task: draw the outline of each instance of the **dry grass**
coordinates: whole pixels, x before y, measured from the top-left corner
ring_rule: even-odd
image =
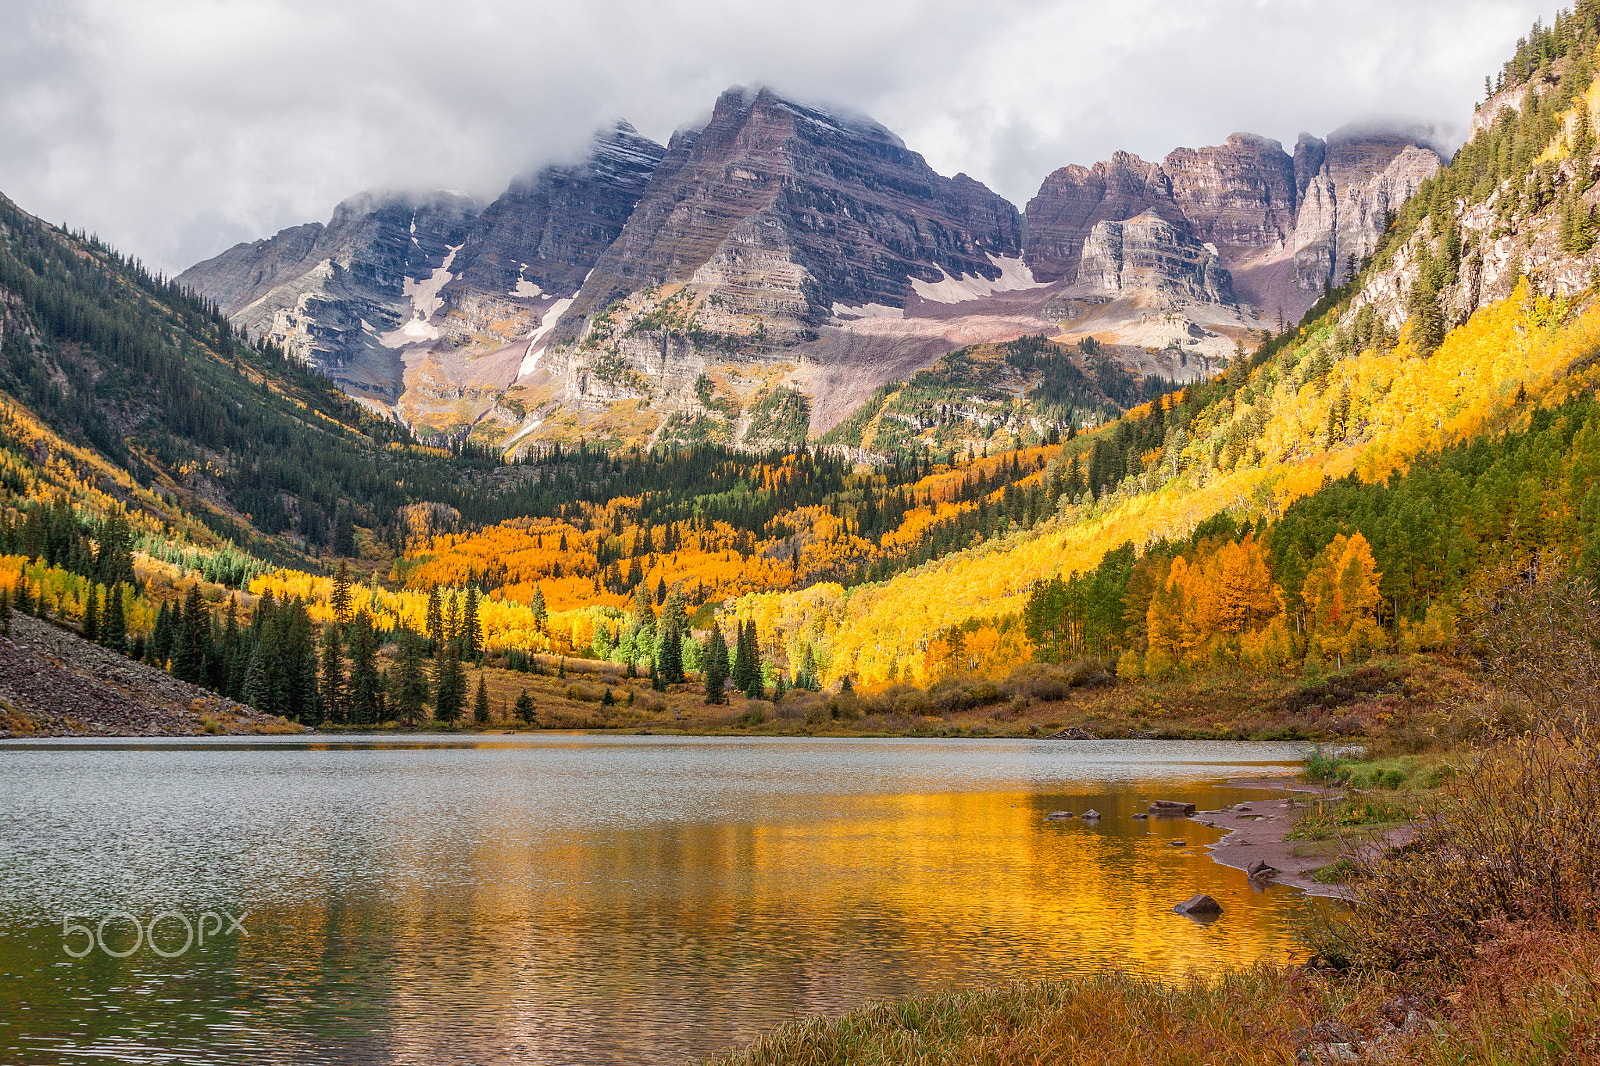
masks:
[[[1316,969],[1278,970],[1264,965],[1204,982],[1171,983],[1112,974],[922,996],[894,1003],[873,1003],[834,1019],[799,1020],[768,1033],[742,1052],[715,1061],[716,1066],[880,1066],[1204,1066],[1339,1061],[1330,1045],[1346,1045],[1361,1061],[1403,1064],[1478,1063],[1530,1066],[1537,1063],[1594,1063],[1600,1054],[1600,940],[1503,925],[1483,944],[1458,985],[1407,990],[1390,975],[1344,975]]]

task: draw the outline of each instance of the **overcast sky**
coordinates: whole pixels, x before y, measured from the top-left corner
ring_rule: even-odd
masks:
[[[705,113],[729,84],[768,84],[796,98],[865,111],[897,132],[941,173],[967,172],[1022,206],[1049,171],[1071,162],[1089,164],[1120,148],[1158,159],[1175,146],[1217,143],[1235,129],[1261,133],[1291,144],[1302,129],[1321,135],[1350,121],[1385,118],[1430,124],[1453,147],[1484,85],[1537,15],[1549,20],[1556,8],[1525,0],[697,0],[432,0],[0,0],[0,190],[37,215],[89,229],[159,268],[175,271],[235,243],[329,215],[337,201],[363,188],[459,188],[490,200],[516,172],[575,153],[595,127],[621,115],[658,140]]]

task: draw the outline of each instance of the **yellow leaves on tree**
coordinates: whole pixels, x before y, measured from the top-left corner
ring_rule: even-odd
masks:
[[[1264,551],[1252,535],[1238,542],[1203,543],[1191,560],[1179,555],[1152,594],[1146,617],[1149,647],[1146,666],[1147,673],[1160,674],[1175,666],[1201,664],[1219,658],[1237,660],[1244,656],[1243,635],[1255,633],[1274,619],[1282,610],[1282,591],[1272,582]]]
[[[1375,618],[1380,599],[1379,582],[1380,577],[1368,542],[1360,532],[1348,536],[1337,535],[1312,563],[1304,582],[1303,594],[1310,612],[1311,651],[1353,661],[1385,645],[1384,633]]]

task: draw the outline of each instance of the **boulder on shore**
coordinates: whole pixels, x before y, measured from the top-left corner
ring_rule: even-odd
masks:
[[[1278,871],[1264,860],[1257,860],[1249,865],[1246,869],[1247,875],[1251,880],[1269,880],[1277,876]]]

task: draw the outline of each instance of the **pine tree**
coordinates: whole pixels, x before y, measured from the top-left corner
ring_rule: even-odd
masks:
[[[748,621],[747,629],[749,674],[744,690],[748,698],[756,699],[763,698],[764,688],[757,630],[754,618]]]
[[[485,675],[480,670],[474,705],[474,722],[479,726],[484,726],[488,724],[490,719],[490,705],[486,685]]]
[[[463,638],[462,616],[461,612],[462,598],[458,593],[451,593],[444,615],[443,633],[444,643],[454,646],[452,654],[459,660],[463,657],[465,644]]]
[[[230,597],[223,634],[223,653],[227,666],[227,679],[223,694],[231,699],[242,700],[243,683],[248,663],[248,653],[238,622],[237,597]]]
[[[516,700],[514,712],[518,720],[527,725],[536,725],[535,708],[534,702],[525,687]]]
[[[429,690],[429,684],[422,665],[422,650],[419,638],[404,629],[400,635],[398,655],[394,673],[393,686],[396,712],[404,723],[413,724],[420,723],[426,712]]]
[[[436,585],[429,593],[426,610],[426,630],[431,652],[435,657],[440,654],[444,641],[444,625],[439,590]]]
[[[344,663],[338,624],[330,624],[324,627],[321,643],[321,689],[323,710],[328,721],[339,725],[346,724],[348,709]]]
[[[462,659],[475,662],[482,649],[482,631],[479,619],[479,594],[476,586],[472,586],[467,589],[461,623],[461,638],[463,645]]]
[[[12,597],[14,609],[24,614],[32,613],[33,605],[31,601],[29,585],[24,575],[19,573]]]
[[[682,637],[686,622],[679,590],[675,589],[666,598],[660,625],[661,631],[659,647],[659,671],[663,685],[681,684],[685,681],[682,650]]]
[[[178,679],[197,684],[204,684],[206,661],[206,639],[210,619],[201,596],[198,581],[189,587],[184,599],[182,610],[176,621],[171,658],[171,673]]]
[[[706,692],[706,703],[711,704],[723,704],[727,702],[725,687],[728,671],[728,657],[726,643],[719,624],[713,621],[706,651],[703,660],[703,675]]]
[[[125,654],[127,650],[126,618],[123,602],[122,584],[118,581],[109,588],[106,600],[101,628],[101,641],[103,645],[116,652]]]
[[[166,669],[170,655],[173,637],[173,629],[170,605],[163,602],[159,609],[148,648],[149,660],[150,664],[162,669]]]
[[[348,562],[341,558],[336,571],[329,603],[336,624],[342,625],[350,620],[352,603],[351,596],[351,584],[349,579]]]
[[[334,553],[343,556],[353,556],[355,552],[354,529],[349,509],[341,507],[336,522],[332,546]]]
[[[350,674],[350,721],[356,725],[373,725],[379,721],[381,688],[377,665],[377,642],[369,614],[363,611],[358,613],[352,624],[349,653],[351,661]]]
[[[10,639],[12,630],[12,623],[11,594],[9,589],[0,587],[0,636]]]
[[[795,687],[811,691],[819,691],[821,687],[815,656],[811,645],[807,644],[802,657],[800,672],[795,680]]]
[[[547,626],[548,614],[545,601],[540,586],[536,584],[534,588],[530,602],[530,608],[537,632],[543,632]]]
[[[758,668],[753,663],[753,648],[745,623],[738,620],[731,676],[736,687],[741,691],[746,691],[751,687],[752,677],[759,678]]]
[[[81,629],[83,638],[90,642],[97,642],[99,638],[99,598],[97,586],[91,583],[89,587],[85,603]]]
[[[458,647],[455,641],[446,639],[443,654],[436,660],[435,681],[435,716],[441,721],[452,726],[462,714],[465,691],[465,675],[457,653]]]

